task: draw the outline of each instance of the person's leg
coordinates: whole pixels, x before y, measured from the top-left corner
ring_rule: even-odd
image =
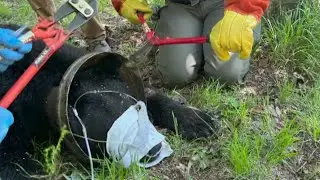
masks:
[[[163,82],[169,87],[178,86],[182,86],[189,83],[197,77],[198,70],[203,57],[201,44],[186,44],[182,45],[167,45],[159,47],[159,52],[156,56],[156,67],[159,72]],[[202,34],[203,23],[196,15],[191,13],[198,6],[194,7],[171,3],[170,3],[160,11],[160,18],[158,22],[158,26],[156,29],[156,34],[160,37],[170,36],[171,37],[187,37],[198,36]]]
[[[85,40],[89,46],[88,49],[90,51],[98,51],[109,52],[112,50],[106,41],[106,33],[104,27],[99,21],[97,16],[93,18],[86,24],[86,25],[82,27],[83,35],[84,33]]]
[[[47,17],[54,16],[55,12],[56,12],[56,8],[54,3],[53,0],[28,0],[29,3],[32,9],[36,12],[37,16],[42,17]]]
[[[250,63],[251,57],[248,58],[248,60],[240,60],[238,53],[233,54],[230,60],[226,62],[218,60],[214,53],[213,49],[209,43],[208,43],[203,46],[204,52],[205,65],[204,68],[206,74],[214,78],[223,83],[232,84],[245,84],[245,78],[249,70]],[[224,12],[224,0],[217,0],[214,2],[219,2],[219,5],[212,6],[210,1],[206,1],[203,5],[203,7],[213,7],[208,15],[205,20],[204,24],[203,35],[209,35],[213,27],[217,22],[223,18]],[[254,39],[256,43],[260,38],[261,25],[259,24],[254,30]],[[210,4],[204,4],[208,2]]]

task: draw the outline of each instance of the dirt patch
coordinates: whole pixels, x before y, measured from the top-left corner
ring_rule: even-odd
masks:
[[[283,162],[281,165],[273,168],[272,171],[273,176],[280,179],[313,179],[319,177],[320,173],[320,165],[318,160],[320,157],[320,151],[319,144],[313,142],[309,140],[305,140],[307,141],[303,141],[300,145],[301,149],[297,151],[298,155],[296,157]]]
[[[226,172],[225,172],[219,168],[212,167],[205,169],[207,170],[199,171],[195,170],[195,169],[190,162],[188,164],[188,161],[184,162],[183,160],[171,159],[173,160],[169,159],[165,160],[160,164],[153,168],[151,168],[150,175],[151,176],[159,178],[165,180],[186,180],[190,179],[199,180],[204,180],[208,179],[213,180],[224,179],[228,179],[226,175],[230,173]]]
[[[126,57],[135,52],[136,49],[142,46],[145,39],[145,37],[140,25],[134,25],[130,23],[130,22],[119,16],[116,16],[110,13],[102,13],[101,16],[101,20],[104,24],[106,28],[107,36],[107,41],[110,45],[112,49],[112,51],[120,54]]]
[[[291,167],[297,176],[303,178],[309,178],[311,179],[320,176],[320,165],[319,161],[320,155],[320,145],[318,142],[314,142],[309,139],[313,139],[307,135],[305,135],[306,140],[304,140],[300,145],[301,149],[298,153],[300,154],[291,162],[290,163]]]

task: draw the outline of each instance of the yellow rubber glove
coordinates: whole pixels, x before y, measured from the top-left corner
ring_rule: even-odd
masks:
[[[139,12],[144,14],[144,19],[147,20],[152,16],[152,10],[148,4],[147,1],[143,0],[112,0],[113,5],[119,14],[121,16],[125,18],[131,22],[133,24],[139,24],[140,22],[137,15],[138,13]]]
[[[250,55],[252,50],[254,39],[253,34],[253,30],[257,24],[257,20],[254,16],[248,15],[244,15],[231,11],[227,10],[222,20],[219,21],[212,29],[210,35],[210,39],[211,45],[218,58],[223,61],[227,61],[230,60],[230,56],[229,52],[240,53],[240,59],[247,59]]]

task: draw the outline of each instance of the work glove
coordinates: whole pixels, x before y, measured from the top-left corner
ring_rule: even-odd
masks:
[[[18,37],[15,37],[12,30],[8,29],[0,28],[0,46],[4,46],[3,50],[0,47],[0,55],[2,58],[0,61],[0,72],[4,72],[8,67],[17,61],[23,59],[24,55],[30,52],[32,48],[32,44],[30,43],[25,44],[18,39]]]
[[[236,12],[227,10],[224,16],[212,29],[210,35],[210,39],[211,45],[215,53],[220,60],[227,61],[231,58],[229,52],[238,53],[240,54],[240,58],[245,60],[250,56],[252,49],[254,40],[253,31],[258,22],[254,16],[248,15],[243,15]]]
[[[121,16],[125,18],[131,22],[133,24],[139,24],[140,22],[138,18],[138,13],[140,13],[144,14],[144,19],[147,20],[152,16],[152,10],[151,8],[146,1],[147,0],[112,0],[112,3],[115,9],[118,13]]]
[[[234,53],[239,53],[241,59],[248,59],[252,51],[254,41],[253,30],[260,21],[262,16],[270,4],[270,0],[225,0],[225,12],[224,16],[212,29],[210,35],[210,39],[211,45],[215,53],[220,60],[227,61],[231,58],[229,52]]]
[[[11,112],[8,110],[2,107],[0,107],[0,145],[1,143],[6,136],[10,127],[13,123],[14,122],[14,118]]]

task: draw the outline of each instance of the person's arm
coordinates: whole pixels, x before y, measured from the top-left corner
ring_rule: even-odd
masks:
[[[228,10],[236,12],[240,14],[246,15],[250,15],[254,16],[257,20],[258,21],[260,21],[261,18],[265,12],[270,3],[270,0],[225,0],[225,9]]]

